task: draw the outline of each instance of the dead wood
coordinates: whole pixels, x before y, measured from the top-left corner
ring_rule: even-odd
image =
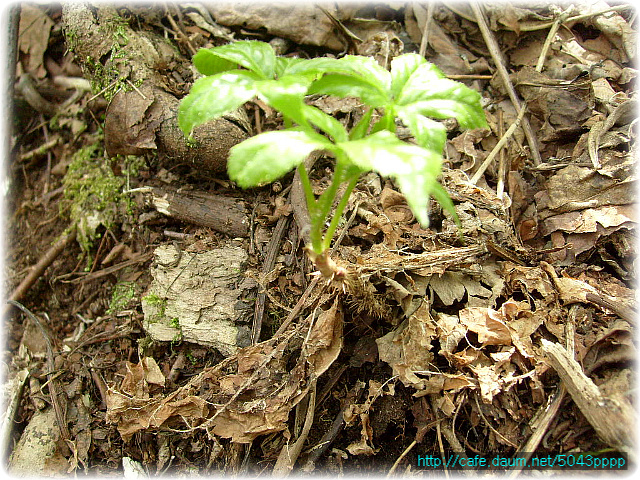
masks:
[[[604,396],[596,385],[583,372],[579,363],[559,344],[542,339],[542,349],[547,356],[551,365],[557,372],[572,398],[593,427],[600,438],[609,445],[620,450],[631,452],[635,443],[634,435],[635,413],[633,408],[625,397],[621,394],[614,396]]]
[[[210,228],[218,232],[234,237],[247,237],[249,233],[249,218],[243,201],[238,198],[211,194],[206,192],[190,190],[182,190],[166,187],[162,188],[151,188],[151,202],[158,211],[166,215],[191,224]]]

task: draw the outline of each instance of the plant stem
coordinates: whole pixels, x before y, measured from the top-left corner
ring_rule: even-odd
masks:
[[[324,218],[319,218],[319,207],[318,202],[315,198],[307,172],[303,162],[298,167],[298,171],[305,196],[310,219],[310,238],[312,250],[318,253],[322,253],[322,236],[321,227],[324,221]]]
[[[351,194],[356,185],[360,175],[360,171],[349,180],[345,191],[337,207],[331,222],[324,236],[322,246],[324,251],[329,248],[338,225]]]
[[[338,155],[336,159],[336,165],[331,183],[318,199],[318,209],[317,224],[312,219],[312,230],[316,227],[320,233],[330,212],[340,184],[345,170],[345,164]],[[314,247],[315,253],[321,254],[326,248],[326,233],[318,251]]]

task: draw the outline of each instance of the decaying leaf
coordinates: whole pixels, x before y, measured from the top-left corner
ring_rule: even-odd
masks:
[[[426,386],[426,381],[417,376],[415,372],[426,371],[430,370],[430,365],[435,355],[431,351],[432,347],[431,342],[436,336],[436,325],[429,312],[429,303],[424,300],[417,311],[413,314],[395,330],[376,340],[380,359],[391,365],[394,375],[398,375],[401,381],[406,385],[411,385],[422,391]]]
[[[152,360],[147,359],[130,369],[119,389],[110,388],[107,397],[107,421],[116,424],[123,439],[127,440],[139,430],[159,430],[178,426],[182,429],[200,428],[238,443],[246,443],[261,435],[286,430],[290,410],[307,394],[311,379],[323,373],[338,356],[342,343],[342,316],[340,299],[336,298],[329,309],[322,311],[314,323],[311,315],[297,325],[286,330],[279,336],[268,341],[242,349],[216,366],[205,369],[184,386],[167,395],[148,395],[145,387],[149,380],[160,381]],[[294,368],[287,368],[287,357],[298,354]],[[306,340],[301,348],[291,345]]]
[[[54,23],[48,15],[43,10],[36,6],[28,4],[21,5],[20,14],[18,44],[20,51],[27,55],[27,61],[23,63],[27,72],[37,78],[43,78],[47,72],[43,65],[43,56],[48,47],[49,41],[49,35]]]

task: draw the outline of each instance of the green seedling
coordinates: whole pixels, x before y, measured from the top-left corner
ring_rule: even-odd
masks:
[[[446,137],[445,125],[433,119],[456,118],[461,128],[481,128],[487,125],[480,101],[480,94],[461,83],[449,79],[436,67],[417,54],[405,54],[392,59],[389,71],[380,66],[372,57],[346,56],[340,59],[325,58],[303,59],[276,56],[270,45],[256,41],[240,41],[223,46],[200,50],[193,58],[195,67],[205,76],[197,80],[181,103],[178,118],[181,129],[189,136],[196,126],[231,112],[256,96],[283,115],[285,129],[261,133],[231,148],[227,166],[229,177],[244,189],[272,183],[297,167],[305,195],[310,217],[310,256],[324,276],[333,277],[340,272],[328,256],[330,244],[352,191],[361,175],[370,171],[394,178],[418,221],[424,227],[428,226],[429,203],[431,195],[458,221],[452,201],[444,188],[438,183]],[[312,94],[323,94],[341,97],[357,97],[369,108],[361,119],[349,132],[339,121],[305,102],[305,97]],[[323,151],[335,158],[335,167],[331,184],[320,196],[314,196],[304,162],[307,156],[316,151]],[[413,133],[415,144],[402,141],[396,135],[396,121],[400,121]],[[344,183],[346,187],[329,221],[339,188]]]

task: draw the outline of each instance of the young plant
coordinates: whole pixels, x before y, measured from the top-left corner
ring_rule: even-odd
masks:
[[[205,77],[198,79],[181,103],[178,118],[181,129],[188,135],[198,125],[232,111],[256,96],[283,115],[286,128],[260,134],[232,147],[227,166],[229,177],[243,188],[265,185],[278,179],[297,167],[310,214],[310,257],[324,276],[331,277],[343,273],[328,256],[329,247],[349,197],[361,174],[371,171],[394,178],[420,224],[427,227],[429,203],[431,195],[457,220],[453,203],[437,179],[441,172],[442,154],[446,140],[445,126],[432,119],[456,118],[461,128],[487,127],[480,101],[480,94],[460,83],[447,79],[439,69],[417,54],[405,54],[392,59],[390,72],[383,68],[371,57],[347,56],[340,59],[321,58],[311,59],[277,57],[269,44],[255,41],[240,41],[231,44],[200,51],[193,57],[194,65]],[[357,97],[370,108],[349,132],[340,122],[304,101],[309,94],[324,94],[342,97]],[[314,151],[329,152],[335,159],[335,168],[330,186],[316,199],[304,163],[305,158]],[[401,121],[413,134],[416,144],[404,142],[396,136],[396,120]],[[337,192],[343,183],[346,187],[329,222]],[[379,120],[373,121],[373,111],[379,112]]]

